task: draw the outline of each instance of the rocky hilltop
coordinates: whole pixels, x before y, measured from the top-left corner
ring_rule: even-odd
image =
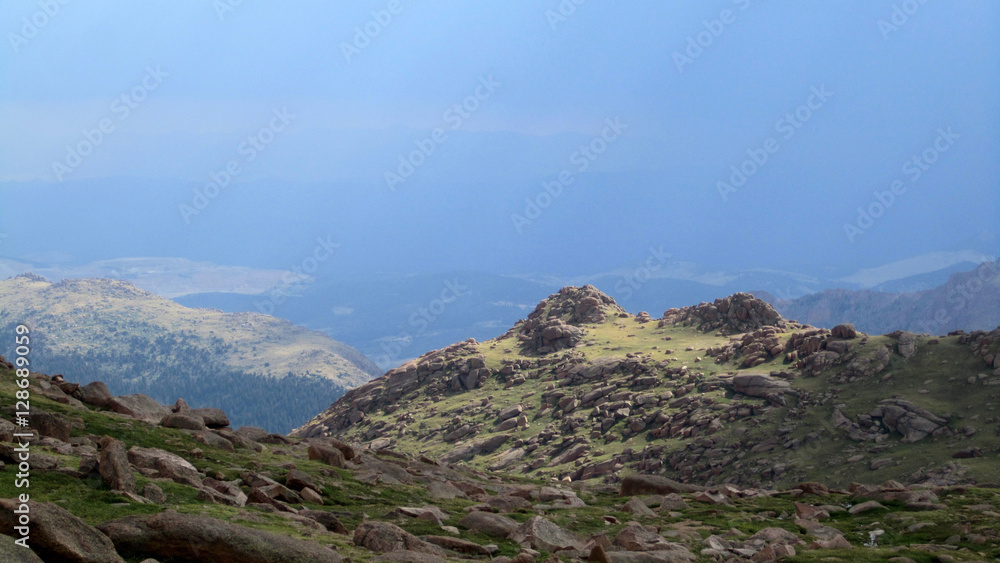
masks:
[[[428,353],[350,392],[293,434],[304,438],[335,437],[373,451],[389,449],[492,471],[507,471],[530,477],[617,482],[631,472],[662,475],[686,484],[778,487],[812,479],[843,487],[853,481],[895,480],[936,485],[997,481],[1000,423],[996,409],[1000,399],[1000,329],[935,337],[901,332],[868,336],[845,324],[826,330],[783,319],[770,304],[743,293],[695,306],[668,310],[657,319],[644,312],[632,316],[594,287],[566,288],[542,301],[530,315],[494,341],[468,340]]]

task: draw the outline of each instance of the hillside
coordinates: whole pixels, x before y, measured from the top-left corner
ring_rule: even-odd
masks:
[[[812,479],[834,485],[894,479],[910,483],[997,482],[1000,424],[996,411],[1000,396],[1000,329],[934,338],[899,332],[881,336],[864,335],[846,324],[827,331],[784,320],[769,304],[743,293],[698,306],[667,310],[660,318],[624,312],[612,299],[591,286],[568,287],[542,301],[530,315],[500,337],[482,343],[469,340],[426,354],[352,391],[293,434],[304,437],[332,436],[374,449],[389,448],[492,471],[508,471],[534,478],[604,479],[614,483],[629,471],[660,474],[683,482],[777,488]]]
[[[326,336],[265,315],[253,313],[229,314],[211,310],[187,308],[121,281],[102,279],[65,280],[54,284],[38,276],[23,275],[0,282],[0,350],[9,354],[14,342],[13,328],[20,323],[28,325],[36,336],[34,355],[38,368],[54,373],[71,373],[83,383],[102,379],[117,393],[146,393],[165,403],[184,395],[197,406],[212,404],[227,409],[236,422],[286,432],[306,419],[309,415],[341,395],[345,389],[365,382],[378,374],[377,368],[359,352]]]
[[[962,486],[909,487],[891,481],[880,485],[853,484],[844,491],[812,481],[782,490],[725,486],[708,488],[641,474],[629,474],[612,487],[594,481],[560,482],[542,481],[384,449],[366,449],[327,438],[291,439],[252,427],[232,428],[224,412],[217,409],[188,409],[182,402],[170,408],[140,396],[112,397],[101,384],[87,385],[31,372],[25,380],[32,404],[27,428],[15,427],[13,407],[6,407],[0,421],[0,468],[22,462],[19,451],[30,450],[30,469],[7,470],[0,486],[0,561],[33,563],[100,562],[302,563],[389,562],[435,563],[481,561],[493,563],[572,562],[632,563],[882,561],[987,561],[1000,557],[1000,489]],[[20,388],[12,365],[0,357],[0,396],[12,397]],[[14,440],[16,432],[37,436]]]
[[[921,333],[942,334],[955,330],[988,330],[1000,325],[1000,261],[982,263],[972,271],[952,274],[946,283],[932,289],[917,292],[893,293],[865,290],[832,289],[790,300],[773,300],[770,295],[763,292],[754,292],[760,297],[773,302],[775,307],[782,315],[814,326],[830,328],[841,323],[853,323],[861,330],[875,334],[882,334],[897,330],[906,330]]]

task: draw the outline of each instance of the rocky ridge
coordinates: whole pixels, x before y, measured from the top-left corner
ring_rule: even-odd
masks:
[[[989,465],[972,464],[972,472],[952,460],[1000,454],[1000,417],[995,416],[1000,372],[987,373],[998,360],[996,332],[955,333],[938,339],[904,332],[871,337],[848,325],[818,329],[782,319],[770,306],[746,293],[665,313],[656,323],[645,313],[630,315],[590,286],[565,289],[543,301],[528,318],[495,340],[481,343],[469,340],[425,355],[351,392],[294,434],[306,438],[330,436],[361,443],[369,450],[397,449],[493,471],[509,471],[533,476],[616,482],[630,471],[661,474],[687,483],[780,486],[799,480],[820,479],[840,483],[871,476],[940,485],[990,478]],[[937,388],[953,410],[926,400]]]

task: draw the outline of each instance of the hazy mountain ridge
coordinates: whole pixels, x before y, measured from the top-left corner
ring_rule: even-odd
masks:
[[[956,330],[987,330],[1000,326],[1000,260],[981,264],[971,271],[952,274],[946,283],[928,290],[906,293],[893,293],[865,290],[834,289],[789,300],[773,299],[774,305],[785,317],[802,321],[811,325],[828,328],[846,322],[854,323],[860,330],[874,334],[882,334],[897,330],[905,330],[922,333],[941,334]],[[754,292],[761,297],[770,300],[774,297],[765,292]]]
[[[321,334],[257,313],[227,313],[202,309],[190,309],[121,281],[101,279],[67,280],[54,284],[38,276],[23,275],[0,282],[0,333],[6,335],[4,349],[13,347],[13,328],[18,324],[28,324],[35,338],[31,357],[36,367],[55,373],[73,373],[84,382],[103,380],[116,392],[147,393],[166,403],[183,395],[197,405],[212,403],[228,409],[236,421],[286,431],[310,414],[324,398],[330,400],[379,373],[376,367],[360,353]]]

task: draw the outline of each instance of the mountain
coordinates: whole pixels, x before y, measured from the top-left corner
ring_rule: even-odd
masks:
[[[30,394],[30,415],[17,414],[15,405],[5,406],[0,421],[0,462],[15,467],[0,484],[0,560],[14,562],[84,562],[165,561],[271,563],[415,562],[434,563],[473,561],[528,563],[535,561],[688,563],[722,561],[991,561],[1000,556],[1000,485],[935,485],[935,477],[913,486],[891,481],[876,485],[854,483],[844,490],[809,481],[782,490],[683,483],[649,474],[606,475],[604,480],[540,481],[501,471],[481,472],[465,463],[346,443],[329,438],[290,438],[251,427],[232,428],[224,411],[216,408],[190,409],[182,400],[170,408],[142,395],[112,396],[100,382],[82,386],[63,377],[15,371],[15,366],[0,356],[0,397]],[[601,320],[594,308],[567,315],[589,323]],[[33,332],[27,338],[15,362],[33,356]],[[541,346],[561,347],[573,332]]]
[[[379,373],[377,367],[357,351],[324,335],[257,312],[233,314],[209,310],[187,308],[121,281],[104,279],[77,279],[53,283],[35,275],[23,275],[0,282],[0,330],[5,354],[13,352],[16,324],[26,324],[35,335],[33,367],[53,373],[72,373],[84,383],[101,380],[117,393],[146,393],[165,403],[183,395],[195,405],[223,406],[238,423],[264,426],[272,431],[288,431],[351,387],[364,383]]]
[[[881,337],[858,333],[850,324],[824,330],[783,319],[771,305],[745,293],[690,307],[669,309],[659,318],[626,312],[611,298],[591,286],[566,287],[539,303],[533,312],[500,337],[483,342],[470,339],[421,356],[348,393],[292,435],[303,437],[333,437],[375,449],[387,448],[493,471],[505,471],[540,479],[617,479],[628,472],[657,473],[682,482],[782,488],[801,481],[816,480],[838,486],[890,479],[912,482],[995,481],[1000,440],[995,412],[1000,382],[1000,329],[932,338],[898,331]]]
[[[348,343],[374,360],[385,371],[430,350],[470,337],[483,340],[497,336],[532,310],[538,300],[565,285],[603,284],[620,304],[639,310],[683,305],[757,287],[788,288],[790,283],[803,284],[793,275],[780,272],[743,273],[738,275],[706,270],[698,265],[672,262],[661,248],[652,249],[631,268],[600,274],[569,278],[546,275],[501,275],[469,271],[459,271],[419,275],[373,274],[361,279],[316,278],[272,290],[261,295],[245,295],[219,292],[203,293],[172,297],[176,302],[189,307],[217,308],[229,312],[263,312],[287,319],[296,324],[324,332],[336,340]],[[812,281],[805,292],[814,291],[818,286]],[[651,277],[655,275],[678,277]]]
[[[972,330],[976,329],[987,330],[1000,326],[1000,260],[983,262],[973,270],[951,274],[946,283],[933,288],[915,292],[893,293],[864,290],[833,289],[789,300],[774,300],[774,305],[785,317],[797,319],[812,325],[829,328],[841,323],[851,322],[864,331],[876,334],[887,333],[898,329],[931,334],[942,334],[959,329]],[[753,292],[766,300],[771,295],[765,292]]]

